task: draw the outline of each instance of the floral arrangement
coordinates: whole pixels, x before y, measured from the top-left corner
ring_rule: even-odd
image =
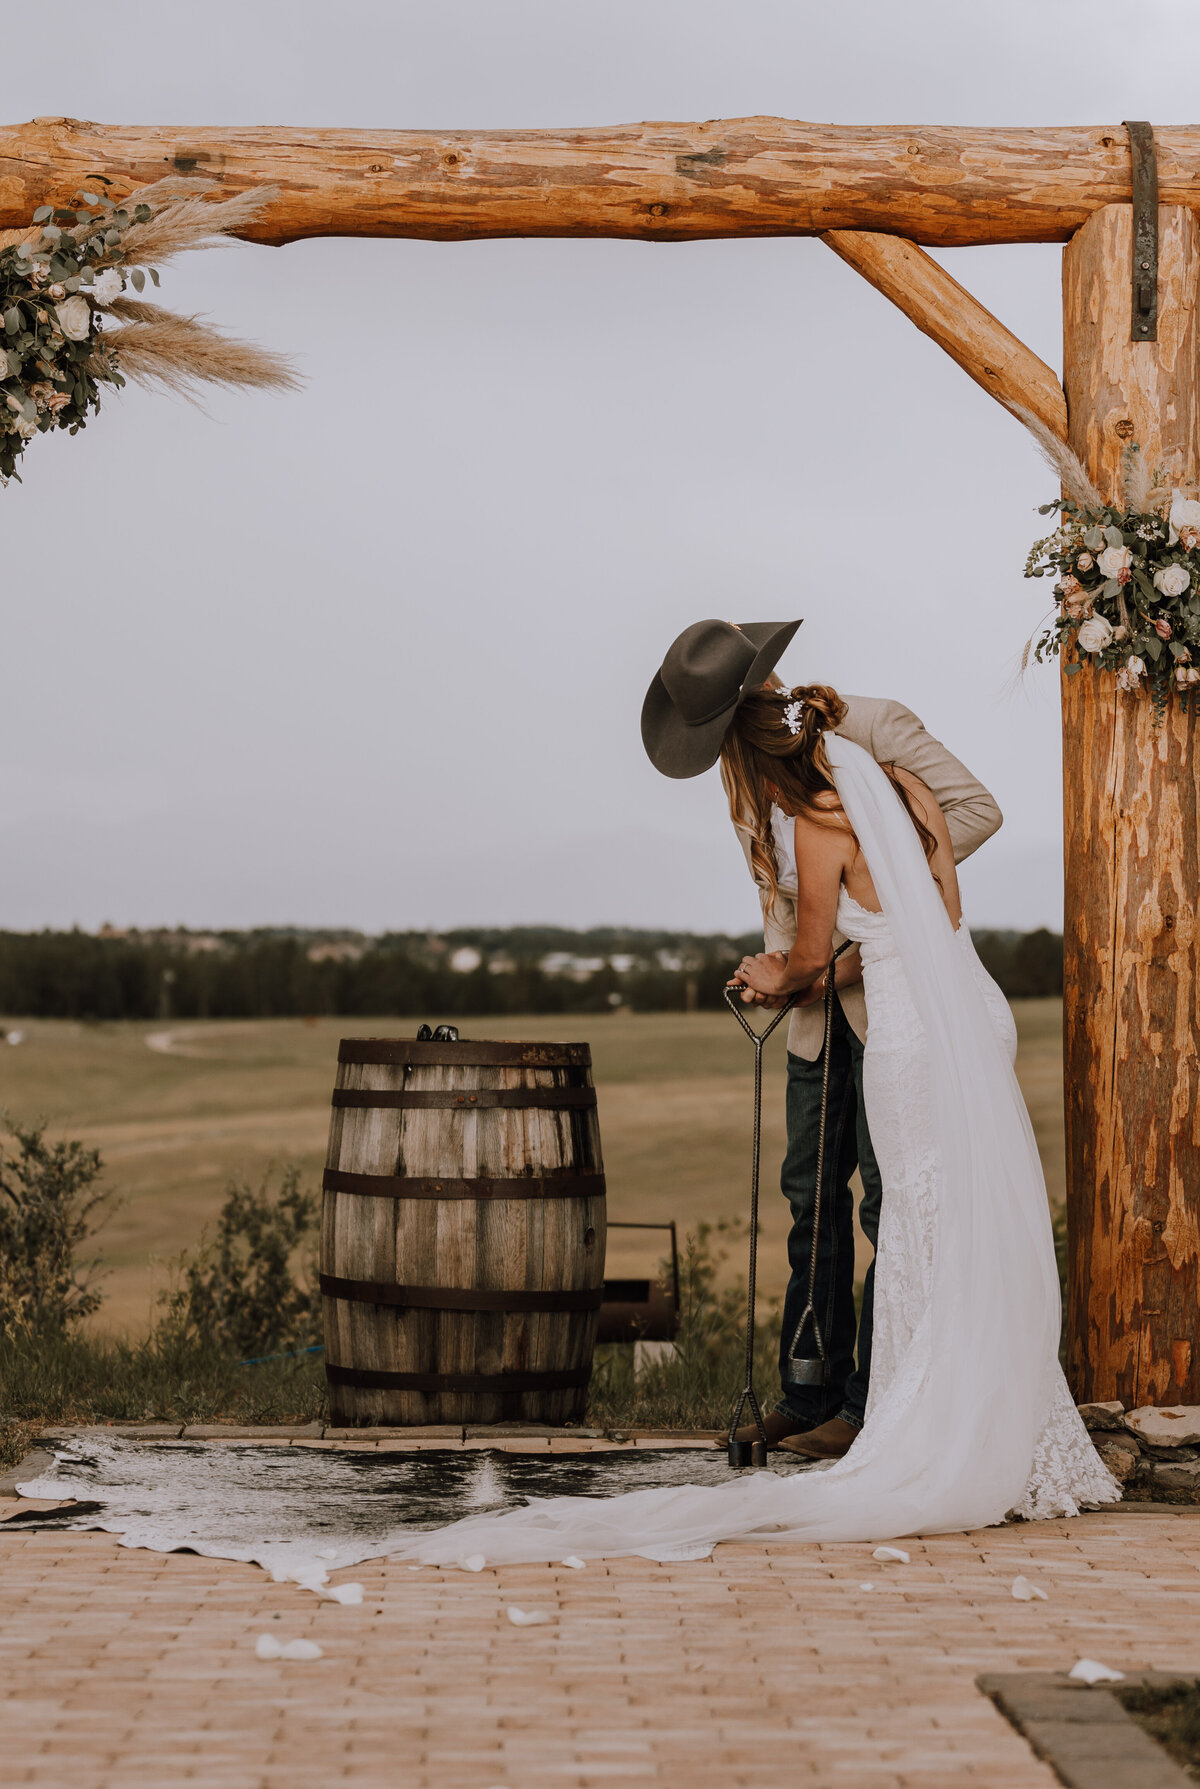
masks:
[[[1052,459],[1068,495],[1040,507],[1039,514],[1060,513],[1060,524],[1054,533],[1034,543],[1024,569],[1027,577],[1055,576],[1056,612],[1043,633],[1025,649],[1041,662],[1074,647],[1078,655],[1063,666],[1066,676],[1078,675],[1085,663],[1115,674],[1116,687],[1129,692],[1148,690],[1159,719],[1172,695],[1186,707],[1200,702],[1200,502],[1168,488],[1143,465],[1137,445],[1128,446],[1122,457],[1123,503],[1105,504],[1074,455],[1059,442]]]
[[[103,193],[82,190],[71,207],[41,206],[33,213],[31,230],[0,237],[0,485],[18,475],[17,464],[32,439],[56,427],[76,434],[101,404],[101,387],[122,387],[128,379],[190,395],[198,382],[294,389],[298,380],[286,360],[271,351],[227,338],[194,317],[185,317],[139,299],[147,280],[159,286],[158,266],[183,250],[205,246],[250,222],[275,195],[267,188],[213,203],[202,196],[211,189],[206,181],[165,180],[117,202]]]

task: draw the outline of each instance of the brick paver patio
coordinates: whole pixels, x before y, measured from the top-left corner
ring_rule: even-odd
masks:
[[[606,1789],[620,1784],[779,1789],[796,1783],[878,1789],[987,1784],[999,1789],[1048,1789],[1057,1780],[975,1686],[979,1672],[1069,1668],[1080,1655],[1127,1667],[1200,1672],[1200,1512],[1119,1509],[1076,1519],[910,1542],[911,1565],[878,1565],[867,1546],[722,1545],[709,1562],[662,1566],[639,1560],[465,1573],[374,1562],[338,1575],[364,1584],[362,1606],[327,1604],[248,1565],[124,1549],[109,1535],[0,1532],[0,1776],[6,1784],[78,1789],[189,1785],[205,1789],[302,1789],[346,1781],[361,1789]],[[261,1633],[318,1639],[326,1655],[317,1662],[259,1661],[254,1642]],[[1010,1583],[1019,1572],[1047,1591],[1048,1602],[1015,1602]],[[505,1617],[508,1604],[547,1612],[548,1624],[517,1628]]]

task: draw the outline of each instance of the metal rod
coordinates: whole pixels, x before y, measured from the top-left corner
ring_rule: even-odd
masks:
[[[827,972],[824,999],[824,1034],[822,1050],[822,1085],[819,1121],[815,1192],[807,1299],[788,1349],[788,1383],[794,1385],[825,1385],[828,1375],[828,1362],[825,1343],[815,1309],[815,1295],[825,1170],[833,1013],[835,997],[835,967],[837,959],[851,944],[848,940],[835,953]],[[811,1324],[817,1351],[816,1356],[798,1357],[797,1351],[804,1331]]]
[[[744,1016],[739,987],[726,985],[725,1000],[754,1046],[754,1100],[747,1308],[743,1387],[731,1419],[727,1443],[729,1465],[737,1469],[766,1465],[767,1439],[762,1412],[753,1385],[755,1338],[755,1316],[761,1135],[762,1053],[764,1044],[794,1003],[795,995],[788,999],[762,1031],[756,1031]],[[750,1444],[736,1440],[738,1423],[748,1403],[758,1432],[758,1439]]]

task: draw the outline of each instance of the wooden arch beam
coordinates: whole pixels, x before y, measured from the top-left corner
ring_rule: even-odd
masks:
[[[830,231],[820,238],[937,343],[971,378],[1012,413],[1024,408],[1040,420],[1056,437],[1066,440],[1068,421],[1064,390],[1055,372],[987,310],[935,260],[915,244],[897,236],[870,232]]]
[[[820,234],[833,230],[887,231],[936,247],[1020,241],[1067,241],[1089,216],[1110,203],[1131,202],[1129,138],[1122,126],[1027,128],[844,126],[759,117],[702,123],[641,123],[608,128],[526,131],[420,131],[103,125],[60,117],[0,128],[0,229],[22,227],[40,202],[66,202],[81,185],[107,175],[119,194],[174,172],[207,174],[226,191],[274,184],[280,200],[245,234],[268,244],[321,235],[398,236],[443,240],[506,236],[591,236],[655,240]],[[1200,207],[1200,125],[1156,129],[1161,203]]]

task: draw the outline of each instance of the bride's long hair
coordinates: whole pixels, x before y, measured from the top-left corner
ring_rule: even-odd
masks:
[[[823,741],[824,732],[837,729],[847,712],[846,703],[831,686],[813,685],[759,689],[743,699],[720,752],[722,772],[734,825],[749,836],[751,869],[757,883],[768,890],[768,905],[773,908],[778,895],[778,870],[772,840],[771,813],[776,804],[793,816],[802,815],[822,825],[843,828],[846,824]],[[938,843],[889,763],[880,766],[894,787],[917,832],[931,867]],[[792,704],[800,704],[791,714],[791,725],[784,715]]]

